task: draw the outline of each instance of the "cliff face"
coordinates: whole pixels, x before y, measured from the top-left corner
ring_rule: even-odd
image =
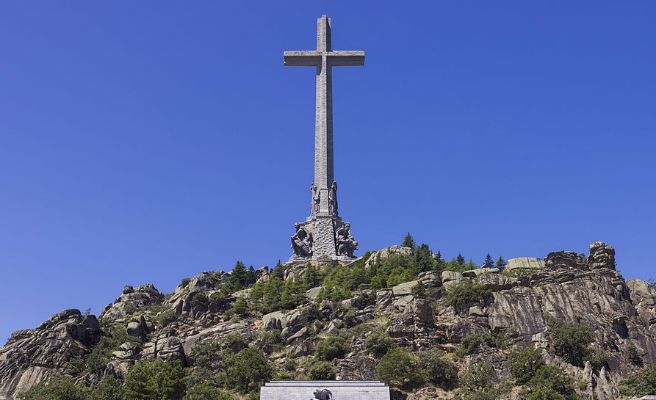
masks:
[[[98,342],[101,332],[98,320],[92,315],[82,315],[79,310],[66,310],[55,315],[35,329],[14,332],[0,352],[0,396],[10,396],[15,393],[25,391],[37,383],[58,373],[70,373],[69,361],[77,357],[82,356],[94,345]]]
[[[137,360],[152,358],[179,360],[185,367],[193,364],[192,350],[197,343],[207,340],[221,340],[232,334],[259,337],[266,331],[278,331],[284,344],[282,351],[268,349],[258,338],[252,344],[265,350],[274,364],[280,365],[288,358],[302,360],[312,354],[323,335],[345,327],[364,326],[351,340],[350,351],[338,364],[337,379],[375,379],[376,359],[365,350],[365,338],[373,330],[384,329],[396,343],[418,349],[437,348],[453,354],[467,335],[503,334],[510,348],[530,346],[544,349],[549,363],[561,366],[586,388],[578,388],[587,399],[616,399],[618,380],[642,366],[656,363],[656,287],[640,280],[625,281],[615,269],[614,249],[602,243],[594,243],[589,258],[570,252],[553,252],[543,259],[512,259],[504,272],[491,268],[461,272],[447,271],[423,272],[414,280],[383,290],[364,289],[353,292],[352,298],[339,301],[315,301],[320,289],[309,289],[306,302],[293,309],[240,317],[223,312],[240,298],[249,298],[249,288],[224,297],[219,295],[231,274],[220,272],[207,272],[185,281],[166,297],[151,285],[125,288],[121,296],[100,314],[103,327],[117,326],[130,338],[113,350],[103,371],[79,374],[70,366],[70,362],[91,352],[107,329],[101,330],[98,319],[71,309],[57,314],[36,329],[16,332],[0,351],[0,396],[12,396],[57,373],[69,374],[89,383],[96,382],[102,374],[124,375]],[[547,324],[553,319],[568,322],[579,322],[591,327],[594,334],[592,348],[607,354],[607,360],[601,368],[593,368],[588,362],[577,368],[548,351],[553,341]],[[478,352],[454,359],[461,371],[483,360],[491,362],[500,378],[509,377],[508,354],[483,344]],[[491,291],[491,296],[484,301],[453,305],[447,293],[466,282],[474,282]],[[449,398],[450,394],[428,386],[411,394],[410,398]],[[370,259],[377,262],[393,254],[408,254],[408,249],[389,248],[371,255]],[[264,281],[272,277],[268,269],[257,270],[257,280]],[[286,271],[288,280],[298,275],[298,266]],[[364,267],[371,268],[372,260]]]

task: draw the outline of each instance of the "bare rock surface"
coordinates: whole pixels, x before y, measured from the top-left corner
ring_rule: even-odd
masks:
[[[301,365],[312,356],[323,339],[352,330],[348,353],[335,364],[338,379],[374,379],[377,360],[366,348],[366,338],[375,331],[386,332],[395,343],[417,351],[433,349],[454,353],[466,336],[500,334],[507,338],[509,349],[527,346],[543,349],[548,362],[562,367],[581,384],[580,393],[589,398],[612,400],[617,398],[617,385],[622,378],[639,368],[628,361],[630,349],[645,366],[656,362],[656,288],[650,283],[636,279],[627,282],[616,269],[614,248],[598,241],[591,245],[589,256],[566,251],[550,252],[545,259],[521,258],[511,259],[505,270],[483,269],[461,272],[435,270],[421,273],[412,279],[389,288],[375,290],[365,287],[353,290],[351,298],[332,300],[319,298],[321,286],[300,295],[304,299],[298,307],[265,313],[252,312],[244,318],[224,312],[238,299],[233,292],[220,308],[200,307],[194,297],[203,296],[209,299],[224,286],[230,275],[223,272],[205,272],[184,281],[167,297],[152,286],[126,287],[120,297],[101,312],[102,327],[110,326],[124,333],[126,340],[112,350],[105,372],[121,377],[139,360],[158,359],[180,362],[184,367],[193,365],[194,348],[200,343],[212,340],[222,342],[232,335],[248,338],[249,345],[260,348],[279,366],[287,358],[293,358]],[[92,315],[82,315],[78,310],[67,310],[54,316],[35,329],[15,332],[0,352],[0,396],[10,396],[58,373],[72,376],[76,373],[68,369],[69,361],[89,353],[102,335],[110,335],[110,330],[101,330],[98,320]],[[552,339],[548,326],[551,318],[567,322],[581,322],[591,327],[594,334],[593,348],[608,355],[607,364],[599,371],[568,364],[549,352]],[[477,353],[454,359],[461,371],[484,360],[491,362],[501,379],[510,379],[507,352],[499,352],[484,343]],[[465,282],[476,284],[490,292],[489,298],[454,309],[449,303],[449,294]],[[409,398],[453,398],[454,392],[430,386],[403,395]],[[375,261],[365,260],[369,267],[393,255],[411,255],[411,249],[390,247],[372,254]],[[300,278],[303,266],[294,264],[294,273],[284,275],[293,282]],[[259,283],[272,279],[268,268],[256,272]],[[265,337],[279,337],[281,348],[263,344]],[[241,291],[245,299],[250,299],[251,290]]]
[[[0,351],[0,394],[10,395],[16,392],[25,391],[37,383],[61,372],[66,372],[68,368],[68,362],[74,358],[86,354],[92,346],[98,342],[100,335],[100,328],[98,320],[92,315],[82,315],[79,310],[66,310],[55,315],[35,329],[15,332]]]

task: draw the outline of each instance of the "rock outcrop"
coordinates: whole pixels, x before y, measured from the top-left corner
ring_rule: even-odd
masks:
[[[101,333],[99,323],[95,316],[81,314],[79,310],[66,310],[55,315],[35,329],[18,331],[12,334],[10,338],[0,352],[0,395],[9,395],[27,390],[35,384],[56,374],[70,372],[69,362],[73,359],[84,355],[89,352],[90,348],[98,342]]]
[[[167,297],[152,286],[127,287],[115,302],[104,309],[100,317],[104,326],[111,326],[124,332],[125,341],[113,349],[104,372],[123,377],[137,360],[157,358],[192,366],[195,345],[210,340],[222,341],[232,335],[247,337],[251,345],[263,350],[277,366],[290,357],[301,363],[313,354],[319,342],[328,336],[354,327],[347,354],[336,365],[337,379],[374,379],[377,360],[366,348],[367,337],[374,331],[386,332],[394,343],[417,350],[437,349],[453,353],[465,336],[493,334],[505,337],[510,348],[529,346],[544,349],[548,362],[562,367],[581,384],[579,389],[588,399],[611,400],[616,398],[619,379],[638,369],[635,358],[643,365],[656,364],[656,287],[637,278],[626,282],[616,269],[615,251],[611,246],[599,242],[591,244],[589,256],[563,251],[549,253],[545,259],[519,258],[510,260],[507,269],[485,268],[462,272],[448,271],[427,271],[389,288],[374,290],[365,286],[353,291],[351,298],[333,302],[323,297],[319,286],[306,292],[306,301],[296,308],[240,317],[224,312],[241,297],[249,300],[252,290],[245,290],[226,296],[220,293],[231,275],[223,272],[206,272],[185,280]],[[107,331],[102,331],[96,317],[70,309],[54,316],[36,329],[15,332],[0,352],[0,398],[26,390],[38,382],[60,373],[73,376],[69,361],[85,356]],[[548,326],[551,319],[588,324],[594,334],[592,348],[607,354],[607,362],[597,371],[588,364],[576,368],[549,352],[552,339]],[[461,370],[484,360],[492,363],[500,377],[510,378],[507,354],[482,345],[478,353],[467,355],[457,361]],[[490,298],[453,309],[448,294],[467,281],[489,290]],[[360,266],[371,268],[394,255],[407,256],[413,253],[409,248],[390,247],[375,253]],[[442,389],[427,387],[416,391],[410,398],[432,395],[448,397]],[[272,279],[268,268],[256,272],[260,283]],[[295,264],[293,272],[285,275],[292,281],[299,279],[299,266]],[[292,372],[303,378],[303,367]],[[269,343],[270,338],[278,338],[279,346]],[[95,377],[81,377],[88,381],[93,382]]]

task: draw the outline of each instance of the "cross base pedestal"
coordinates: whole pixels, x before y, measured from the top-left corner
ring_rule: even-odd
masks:
[[[296,233],[291,239],[293,253],[288,262],[305,262],[309,261],[326,262],[350,262],[358,258],[353,255],[358,243],[353,238],[350,233],[350,224],[342,221],[338,216],[323,215],[320,214],[312,216],[304,222],[295,224],[296,228]]]

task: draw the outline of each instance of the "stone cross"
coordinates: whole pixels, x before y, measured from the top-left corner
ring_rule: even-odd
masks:
[[[316,68],[316,102],[315,135],[314,184],[318,193],[320,214],[337,214],[337,209],[331,210],[329,199],[334,180],[333,145],[332,81],[332,67],[339,66],[364,66],[365,51],[333,51],[331,45],[331,20],[324,15],[317,19],[317,49],[306,51],[284,51],[284,66],[310,66]],[[311,214],[315,214],[314,209]]]
[[[364,51],[333,51],[331,45],[331,20],[324,15],[317,20],[317,49],[308,51],[284,51],[284,62],[285,66],[310,66],[316,68],[316,99],[314,179],[311,189],[312,200],[310,215],[305,222],[295,224],[296,232],[291,238],[293,252],[290,262],[313,260],[335,262],[348,262],[354,259],[354,252],[358,244],[350,234],[350,224],[342,221],[338,214],[337,187],[334,179],[332,101],[332,66],[357,66],[364,65]]]

